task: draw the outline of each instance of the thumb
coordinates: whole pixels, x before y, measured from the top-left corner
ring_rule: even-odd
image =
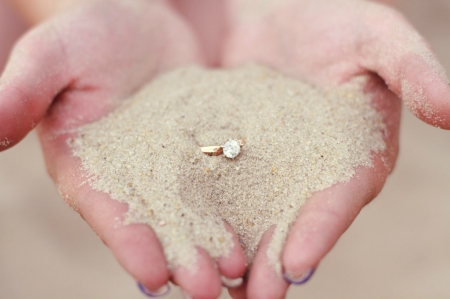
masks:
[[[50,26],[43,26],[29,32],[16,45],[13,50],[4,72],[0,78],[0,152],[16,144],[22,139],[36,126],[46,113],[53,100],[70,82],[68,69],[66,62],[64,49],[56,31]]]
[[[373,4],[373,8],[366,20],[370,25],[372,34],[363,48],[362,63],[365,67],[379,74],[384,80],[392,91],[396,93],[403,101],[409,110],[420,119],[434,126],[450,130],[450,90],[449,81],[445,74],[445,71],[425,41],[399,13],[381,5]]]

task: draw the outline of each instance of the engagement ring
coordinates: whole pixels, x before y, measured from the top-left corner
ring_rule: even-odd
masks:
[[[213,146],[201,147],[202,152],[214,156],[219,155],[223,153],[225,157],[232,159],[239,155],[241,147],[245,144],[245,143],[244,139],[240,139],[236,140],[229,139],[225,144],[218,146]]]

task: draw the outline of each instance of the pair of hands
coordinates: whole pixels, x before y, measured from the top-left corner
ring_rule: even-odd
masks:
[[[227,7],[227,16],[223,18],[221,35],[206,31],[212,12],[220,10],[211,6],[206,13],[203,1],[182,2],[135,0],[97,0],[78,5],[46,21],[25,35],[15,47],[6,69],[0,79],[0,151],[13,146],[39,123],[38,130],[49,172],[69,205],[79,213],[112,251],[123,267],[149,290],[157,290],[171,279],[193,298],[217,298],[221,290],[220,275],[232,279],[245,275],[246,263],[237,238],[231,255],[214,261],[200,248],[199,271],[194,272],[181,268],[169,272],[161,246],[152,229],[144,225],[131,225],[116,229],[117,217],[121,218],[127,207],[84,185],[79,160],[72,156],[66,142],[76,127],[99,119],[147,82],[162,72],[186,64],[217,65],[221,67],[233,67],[249,62],[258,62],[320,86],[339,85],[358,75],[367,74],[370,78],[366,87],[373,95],[374,106],[382,112],[387,127],[385,138],[387,149],[385,153],[373,157],[375,168],[359,168],[354,178],[313,195],[303,208],[289,236],[281,258],[286,277],[299,282],[304,274],[315,268],[353,221],[361,209],[377,195],[394,165],[397,155],[401,98],[418,117],[435,126],[450,130],[450,87],[438,63],[426,44],[402,17],[390,9],[373,3],[355,0],[298,0],[267,9],[267,13],[257,14],[252,6],[259,5],[259,1],[228,0],[220,4]],[[270,229],[264,234],[247,280],[240,287],[228,289],[233,298],[283,298],[290,283],[276,274],[267,262],[266,251],[271,235]]]

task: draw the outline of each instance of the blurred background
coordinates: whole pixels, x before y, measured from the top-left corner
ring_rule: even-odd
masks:
[[[287,298],[343,298],[347,299],[396,298],[408,299],[431,298],[450,298],[450,133],[424,125],[404,109],[401,134],[401,151],[396,168],[379,197],[367,206],[331,252],[323,261],[312,280],[304,286],[292,287]],[[77,214],[64,203],[47,175],[36,136],[33,132],[21,143],[12,149],[0,154],[0,299],[107,298],[144,298],[137,289],[134,280],[123,271],[110,252]],[[395,4],[430,42],[441,62],[450,75],[450,0],[408,0]],[[7,57],[8,49],[25,27],[5,4],[0,0],[0,70]],[[181,298],[178,290],[173,290],[170,299]],[[221,298],[230,298],[224,293]]]

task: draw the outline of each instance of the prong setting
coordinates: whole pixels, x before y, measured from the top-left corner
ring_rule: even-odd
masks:
[[[224,144],[220,146],[212,146],[200,147],[201,151],[206,154],[213,156],[217,156],[222,154],[226,157],[230,159],[234,159],[235,158],[240,154],[241,148],[241,147],[245,145],[245,140],[241,138],[242,139],[230,139]]]

